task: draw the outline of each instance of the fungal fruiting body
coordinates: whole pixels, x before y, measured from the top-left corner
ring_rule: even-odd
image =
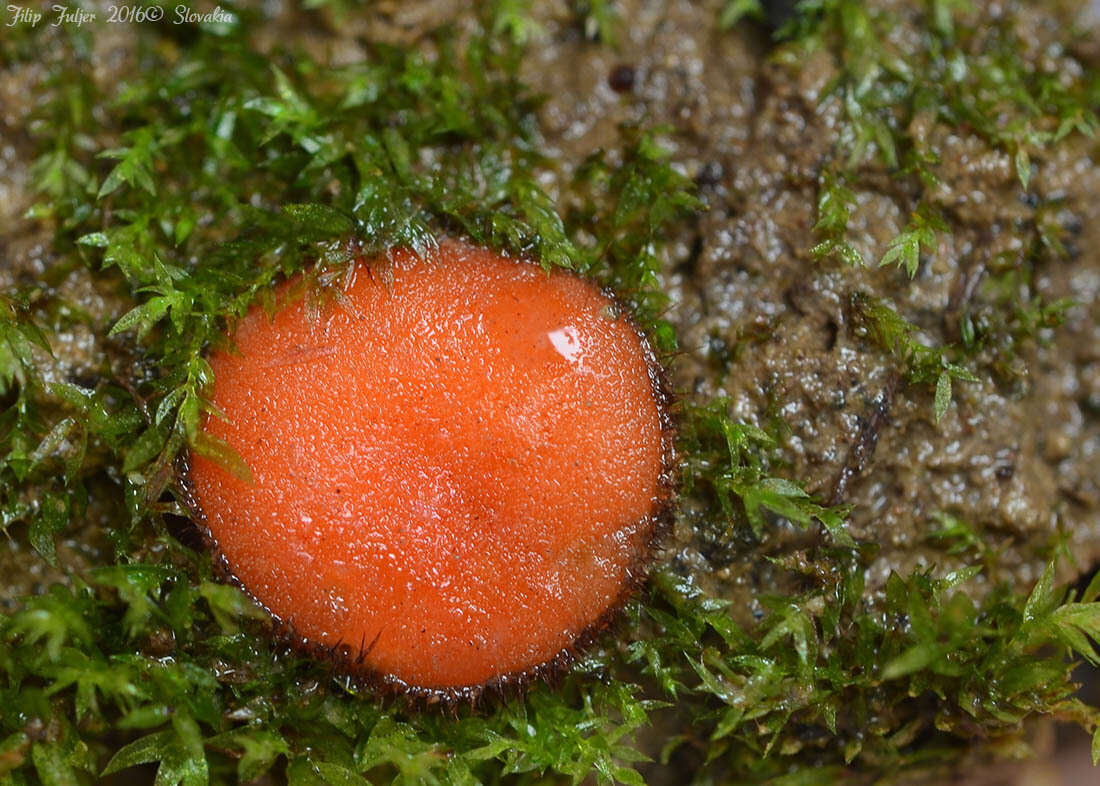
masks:
[[[647,342],[613,299],[587,280],[464,245],[447,244],[424,260],[403,249],[360,263],[348,288],[317,311],[288,281],[278,292],[273,318],[256,306],[237,325],[231,350],[214,352],[212,402],[225,416],[208,418],[204,430],[232,446],[251,468],[251,483],[200,455],[192,455],[189,476],[192,507],[234,579],[306,644],[337,653],[346,666],[413,693],[452,695],[533,675],[567,655],[581,638],[599,627],[638,584],[669,489],[670,444],[657,367]]]

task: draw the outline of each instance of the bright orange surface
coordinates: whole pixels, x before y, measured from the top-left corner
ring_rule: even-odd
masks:
[[[237,579],[272,612],[313,642],[369,647],[365,666],[424,689],[480,685],[494,677],[529,670],[569,647],[624,591],[652,530],[648,517],[658,506],[663,459],[661,422],[641,339],[598,289],[584,280],[461,245],[447,245],[429,262],[396,250],[388,276],[360,267],[343,306],[333,304],[311,318],[301,297],[279,310],[272,322],[257,306],[242,320],[234,337],[241,354],[218,352],[210,359],[216,375],[212,398],[228,419],[209,418],[205,430],[228,441],[252,468],[254,484],[245,483],[209,461],[194,455],[191,479],[208,527]]]

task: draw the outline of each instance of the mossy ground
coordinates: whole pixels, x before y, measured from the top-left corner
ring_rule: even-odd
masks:
[[[39,270],[16,259],[0,305],[0,519],[9,538],[34,547],[25,558],[53,565],[62,582],[14,601],[0,620],[0,784],[76,784],[155,763],[157,784],[247,781],[270,772],[293,783],[642,781],[672,771],[701,782],[862,780],[945,767],[975,748],[992,755],[1026,755],[1028,721],[1051,716],[1096,730],[1100,712],[1072,698],[1074,660],[1100,661],[1091,641],[1100,633],[1100,585],[1076,595],[1054,585],[1058,542],[1048,544],[1051,566],[1028,592],[1000,579],[990,544],[967,522],[944,517],[939,535],[972,564],[943,576],[929,568],[891,577],[880,595],[865,590],[866,568],[876,549],[847,531],[848,509],[811,498],[777,457],[778,433],[732,418],[725,400],[683,402],[681,415],[684,487],[697,537],[729,551],[769,540],[774,528],[805,528],[809,546],[768,562],[796,591],[760,597],[761,618],[750,626],[735,622],[727,601],[670,564],[656,566],[650,588],[626,610],[622,624],[557,684],[452,715],[419,712],[365,695],[330,670],[273,646],[264,617],[235,589],[216,582],[180,506],[176,458],[187,445],[235,465],[236,456],[201,432],[211,372],[202,355],[277,279],[308,268],[321,291],[338,291],[343,271],[360,255],[403,244],[428,252],[438,233],[450,233],[595,276],[623,296],[675,364],[676,332],[664,319],[663,240],[705,208],[676,161],[675,133],[659,127],[622,128],[614,148],[596,151],[563,182],[541,149],[536,96],[515,75],[538,31],[527,3],[498,0],[465,25],[444,26],[405,48],[370,43],[365,58],[335,67],[300,49],[261,49],[250,33],[266,24],[258,11],[234,7],[231,23],[135,26],[113,78],[95,77],[106,29],[18,29],[0,43],[0,61],[11,72],[36,63],[26,130],[38,197],[23,221],[50,239]],[[833,163],[819,180],[817,264],[871,264],[848,238],[852,183],[869,159],[915,184],[912,220],[880,259],[913,270],[947,224],[931,194],[938,166],[913,120],[967,129],[1011,156],[1024,189],[1034,160],[1073,135],[1094,133],[1100,81],[1086,71],[1067,81],[1014,56],[1009,31],[972,42],[968,3],[932,0],[920,7],[925,33],[910,51],[882,45],[884,18],[852,0],[810,0],[783,32],[777,59],[831,51],[841,66],[829,91],[843,107]],[[1001,358],[1028,335],[1056,325],[1063,306],[1010,297],[965,329],[956,344],[932,347],[895,309],[867,294],[854,308],[868,337],[885,345],[914,392],[925,386],[937,420],[951,407],[952,387],[998,367],[974,358],[983,350]],[[569,23],[600,46],[613,46],[621,24],[612,2],[577,3]],[[317,3],[293,19],[306,27],[372,8],[351,3]],[[758,10],[753,2],[716,8],[728,25]],[[73,531],[90,532],[82,561],[66,558]],[[1057,252],[1057,229],[1040,232],[1036,253]],[[990,588],[975,602],[966,585],[981,572]],[[96,298],[74,298],[73,279],[89,281]]]

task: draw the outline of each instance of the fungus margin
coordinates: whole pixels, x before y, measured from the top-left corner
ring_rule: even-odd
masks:
[[[566,268],[554,269],[592,284],[616,309],[616,318],[624,320],[639,341],[659,419],[661,464],[655,506],[642,520],[648,533],[644,546],[626,569],[627,578],[613,601],[565,647],[549,659],[527,669],[497,675],[484,683],[437,688],[413,685],[393,675],[364,665],[372,645],[361,641],[358,648],[344,641],[330,646],[313,641],[298,632],[292,618],[283,619],[259,600],[235,574],[208,526],[191,478],[191,451],[182,451],[176,461],[180,496],[213,561],[214,575],[219,581],[236,587],[271,619],[269,634],[273,644],[285,646],[297,654],[331,665],[333,676],[344,681],[344,688],[352,692],[364,690],[379,698],[394,700],[402,697],[419,709],[441,708],[454,714],[462,704],[475,708],[521,695],[539,681],[551,686],[560,684],[580,655],[620,621],[624,607],[646,586],[652,566],[671,528],[680,475],[676,442],[679,431],[674,409],[677,401],[667,373],[648,332],[640,325],[628,303],[609,287]],[[357,258],[356,264],[369,264],[376,259],[387,260],[393,248],[376,256]],[[505,258],[545,270],[536,260],[523,256]],[[292,298],[309,297],[314,293],[305,287],[294,290]],[[476,246],[464,240],[447,239],[443,241]]]

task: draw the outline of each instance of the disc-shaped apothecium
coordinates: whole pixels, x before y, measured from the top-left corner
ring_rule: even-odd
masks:
[[[273,318],[257,305],[236,326],[232,348],[212,353],[212,402],[226,417],[208,417],[205,431],[228,442],[250,467],[252,483],[199,455],[191,456],[189,482],[193,512],[234,578],[308,647],[333,653],[344,667],[413,693],[458,696],[489,685],[521,681],[563,661],[579,642],[600,627],[637,586],[645,571],[659,516],[669,500],[672,451],[659,370],[647,341],[614,299],[588,280],[461,244],[446,243],[424,260],[403,249],[360,263],[350,286],[318,308],[290,280],[278,290]]]

